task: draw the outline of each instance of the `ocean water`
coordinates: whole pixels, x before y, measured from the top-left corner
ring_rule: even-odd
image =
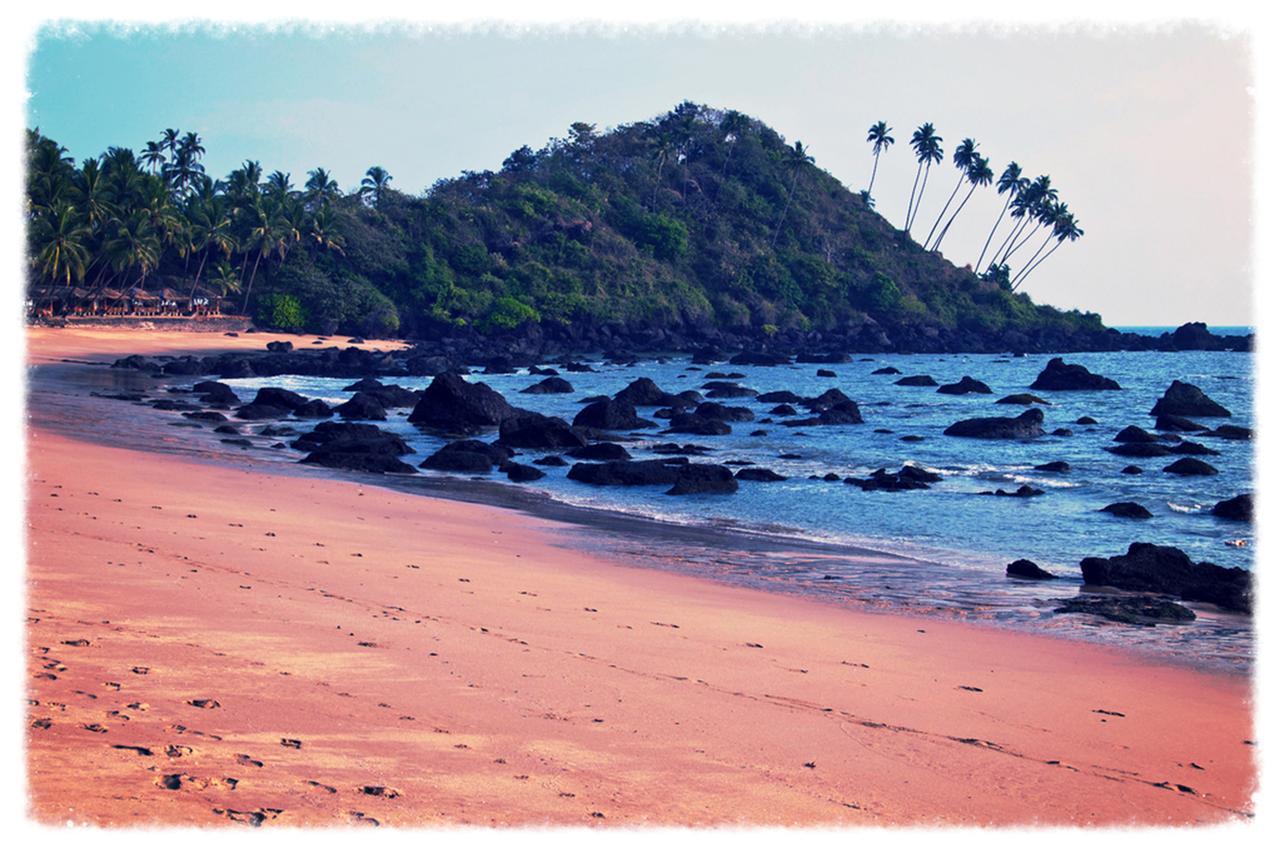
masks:
[[[1252,355],[1248,353],[1075,353],[1064,357],[1118,381],[1124,390],[1109,392],[1033,392],[1048,400],[1044,428],[1067,427],[1073,434],[1025,441],[991,441],[943,436],[944,428],[962,418],[1018,414],[1024,407],[994,404],[1003,395],[1026,391],[1050,356],[878,355],[839,365],[740,366],[691,364],[685,356],[627,366],[592,362],[594,373],[560,373],[576,389],[569,395],[526,395],[519,390],[543,378],[526,373],[475,376],[519,406],[572,420],[587,396],[616,393],[636,377],[647,376],[668,392],[701,388],[709,372],[746,374],[738,382],[760,392],[787,390],[809,397],[835,386],[859,403],[865,424],[795,428],[762,422],[772,405],[740,397],[717,402],[752,408],[757,421],[733,423],[730,436],[661,435],[660,427],[627,433],[625,442],[635,459],[654,457],[646,448],[658,442],[696,443],[712,448],[700,461],[750,460],[789,478],[777,483],[742,482],[734,495],[667,496],[664,487],[595,487],[567,480],[567,468],[546,468],[546,478],[521,486],[569,503],[679,523],[790,534],[803,539],[924,560],[929,569],[881,560],[873,568],[833,567],[827,560],[741,559],[727,565],[712,553],[685,555],[689,571],[760,585],[850,578],[844,593],[860,600],[908,606],[926,600],[937,609],[985,610],[994,618],[1043,618],[1043,592],[1035,585],[1001,586],[1006,563],[1024,557],[1077,580],[1080,558],[1123,553],[1134,540],[1177,546],[1196,559],[1253,569],[1253,532],[1250,526],[1211,516],[1213,503],[1253,489],[1253,442],[1187,436],[1219,452],[1205,459],[1221,473],[1207,477],[1179,477],[1160,470],[1176,457],[1133,459],[1105,452],[1115,434],[1130,423],[1153,431],[1152,406],[1173,379],[1191,382],[1232,411],[1231,419],[1197,418],[1210,427],[1223,422],[1252,426]],[[896,469],[908,463],[940,473],[943,479],[927,491],[865,492],[855,486],[809,479],[812,474],[864,475],[878,468]],[[1200,649],[1236,660],[1246,655],[1248,624],[1209,614],[1192,629],[1165,629],[1162,641],[1199,636]],[[263,385],[283,387],[336,404],[349,399],[348,380],[306,377],[226,380],[244,398]],[[949,396],[929,387],[897,387],[895,375],[871,375],[884,365],[949,383],[967,374],[990,385],[993,395]],[[417,452],[406,460],[415,465],[447,440],[407,423],[407,410],[394,410],[380,426],[401,435]],[[1098,511],[1116,501],[1136,501],[1155,516],[1143,521],[1121,519]],[[1030,499],[981,495],[983,491],[1016,489],[1026,483],[1046,493]],[[1034,465],[1061,460],[1072,466],[1066,474],[1036,471]],[[427,376],[387,379],[413,389],[427,386]],[[1129,463],[1144,468],[1140,476],[1119,473]],[[526,463],[546,453],[525,451],[517,459]],[[1100,422],[1094,427],[1074,423],[1085,414]],[[819,367],[835,371],[836,378],[817,377]],[[613,540],[608,547],[643,549]],[[922,436],[923,442],[903,442],[905,435]],[[487,478],[507,482],[497,471]],[[655,421],[647,407],[638,413]]]

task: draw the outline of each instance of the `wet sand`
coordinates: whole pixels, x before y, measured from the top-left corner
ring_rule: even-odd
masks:
[[[1113,649],[955,622],[861,612],[639,567],[564,547],[566,523],[499,509],[322,478],[294,477],[85,442],[41,428],[29,431],[28,764],[31,815],[42,821],[129,824],[596,824],[1184,823],[1225,821],[1250,813],[1254,776],[1249,679],[1155,664]],[[282,336],[160,335],[37,329],[28,336],[31,363],[263,345]]]

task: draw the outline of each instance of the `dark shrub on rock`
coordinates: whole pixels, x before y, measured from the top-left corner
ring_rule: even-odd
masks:
[[[441,373],[434,378],[408,417],[409,422],[422,426],[449,432],[470,433],[493,427],[515,414],[517,410],[508,403],[502,395],[483,383],[469,383],[456,373]]]
[[[654,422],[638,417],[634,406],[628,403],[609,398],[588,404],[573,419],[573,426],[607,430],[623,430],[638,429],[658,426]]]
[[[1052,358],[1030,386],[1033,390],[1054,391],[1073,391],[1120,390],[1119,384],[1111,379],[1091,372],[1082,365],[1065,363],[1062,358]]]
[[[1032,561],[1025,559],[1018,559],[1006,565],[1006,576],[1023,579],[1038,580],[1054,579],[1055,575],[1043,569]]]
[[[1179,624],[1194,621],[1196,617],[1193,611],[1167,598],[1149,595],[1111,596],[1086,595],[1063,600],[1053,612],[1057,614],[1087,614],[1101,617],[1110,621],[1132,625],[1149,626],[1161,623]]]
[[[1092,586],[1108,586],[1131,591],[1162,593],[1186,600],[1207,602],[1237,612],[1252,612],[1252,580],[1249,572],[1239,568],[1227,568],[1208,562],[1194,562],[1182,551],[1173,547],[1136,542],[1130,545],[1126,554],[1107,558],[1087,557],[1080,562],[1085,584]]]
[[[499,442],[509,447],[540,449],[563,449],[584,447],[587,443],[580,433],[572,428],[561,418],[542,415],[538,413],[518,411],[501,422],[499,430]]]
[[[1216,517],[1235,521],[1250,522],[1253,518],[1253,496],[1247,493],[1216,503],[1210,513]]]
[[[944,435],[950,436],[989,439],[1025,439],[1038,437],[1044,435],[1043,423],[1044,415],[1039,408],[1031,408],[1014,418],[996,417],[977,418],[959,421],[946,428]]]
[[[1186,417],[1231,417],[1231,412],[1213,400],[1195,385],[1174,380],[1149,413],[1154,416],[1165,415],[1176,415]]]
[[[1113,503],[1104,507],[1099,511],[1119,517],[1133,519],[1147,519],[1152,518],[1152,513],[1139,503],[1126,501]]]
[[[681,466],[678,470],[676,479],[671,489],[667,491],[667,495],[680,495],[700,493],[730,493],[738,491],[738,484],[729,468],[722,465],[694,463]]]
[[[1182,476],[1210,476],[1219,473],[1215,467],[1201,460],[1190,457],[1183,457],[1164,467],[1162,471]]]
[[[913,375],[897,380],[894,384],[899,386],[912,387],[935,387],[939,384],[930,376],[926,375]]]
[[[945,384],[938,387],[937,392],[952,395],[963,395],[972,393],[983,394],[989,394],[993,393],[990,387],[984,383],[969,376],[965,375],[958,382]]]
[[[569,382],[557,376],[551,376],[520,390],[519,393],[530,394],[548,394],[571,393],[575,390]]]

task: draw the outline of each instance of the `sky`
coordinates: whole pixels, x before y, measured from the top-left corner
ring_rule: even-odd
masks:
[[[414,193],[463,170],[494,169],[522,143],[537,147],[579,120],[606,127],[656,117],[684,99],[748,113],[807,146],[819,165],[856,191],[865,188],[872,164],[865,130],[876,120],[887,120],[898,143],[882,156],[874,192],[878,211],[901,226],[916,169],[908,138],[921,121],[934,122],[949,156],[931,176],[918,222],[931,223],[957,181],[949,153],[963,137],[974,137],[997,175],[1013,159],[1028,175],[1049,174],[1086,233],[1039,267],[1024,288],[1039,302],[1097,312],[1111,325],[1169,325],[1195,319],[1226,326],[1252,323],[1252,118],[1250,45],[1247,37],[1186,25],[1168,28],[965,30],[848,29],[487,30],[413,29],[124,29],[73,27],[42,30],[29,60],[27,121],[83,159],[116,144],[140,149],[167,127],[200,132],[209,172],[221,176],[247,158],[289,172],[300,185],[309,169],[323,165],[348,189],[375,163],[389,170],[398,189]],[[990,187],[977,192],[947,236],[942,252],[956,264],[973,263],[1004,203]]]

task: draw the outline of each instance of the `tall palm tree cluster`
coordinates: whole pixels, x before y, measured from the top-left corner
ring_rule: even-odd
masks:
[[[201,161],[205,151],[198,133],[166,129],[158,141],[146,143],[141,155],[116,146],[77,165],[62,146],[32,129],[27,134],[28,167],[26,212],[32,284],[79,285],[96,294],[113,292],[127,295],[159,271],[171,271],[190,280],[192,296],[202,288],[222,296],[243,291],[243,310],[247,310],[253,286],[263,264],[281,263],[299,245],[312,251],[342,253],[345,240],[338,227],[336,205],[344,196],[327,169],[312,169],[302,189],[295,188],[288,173],[277,171],[265,176],[259,162],[247,161],[219,181],[208,176]],[[357,196],[376,209],[382,203],[393,178],[376,165],[367,171]]]
[[[1036,269],[1066,241],[1075,242],[1084,233],[1046,174],[1032,179],[1023,176],[1019,163],[1010,162],[995,182],[997,195],[1005,197],[1005,202],[973,267],[984,280],[997,282],[1015,292]],[[952,161],[960,176],[921,245],[930,251],[938,251],[952,224],[978,188],[991,185],[995,177],[987,158],[978,153],[978,142],[966,137],[953,151]],[[932,123],[925,122],[915,130],[910,139],[917,167],[909,198],[903,230],[909,237],[921,207],[932,166],[942,162],[945,156],[943,141]],[[890,125],[879,120],[868,129],[866,141],[872,145],[873,166],[870,180],[863,196],[869,204],[881,154],[895,143]],[[1045,237],[1011,276],[1011,270],[1019,251],[1043,231]],[[988,251],[1002,225],[1008,225],[1007,233],[988,258]],[[969,187],[953,210],[952,205],[967,182]]]

